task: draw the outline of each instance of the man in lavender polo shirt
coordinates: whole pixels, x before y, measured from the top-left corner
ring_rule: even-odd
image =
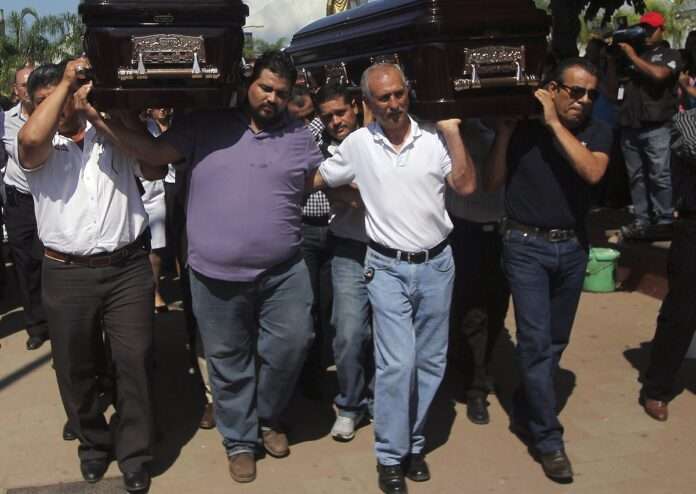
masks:
[[[156,140],[148,135],[131,131],[118,122],[111,123],[114,133],[130,147],[131,152],[143,161],[161,166],[184,160],[192,167],[187,208],[187,224],[193,305],[205,349],[217,423],[228,456],[230,474],[237,482],[251,482],[256,476],[255,455],[259,441],[271,456],[281,457],[289,455],[287,439],[278,423],[292,393],[313,334],[311,317],[312,289],[308,272],[301,251],[301,206],[307,177],[323,160],[312,136],[303,123],[289,120],[286,112],[287,100],[297,73],[288,56],[280,52],[268,52],[256,61],[245,104],[241,110],[221,110],[198,113],[176,118],[172,128]]]

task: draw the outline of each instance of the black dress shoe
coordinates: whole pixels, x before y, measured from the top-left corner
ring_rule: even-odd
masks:
[[[563,449],[544,454],[540,454],[540,460],[544,472],[548,478],[560,483],[570,483],[573,479],[573,473],[571,464],[564,450]]]
[[[472,423],[479,425],[487,425],[490,421],[490,417],[487,408],[487,400],[483,397],[478,396],[476,397],[472,397],[467,400],[467,416]]]
[[[89,483],[93,483],[97,482],[102,479],[109,466],[109,462],[106,460],[89,460],[85,461],[82,461],[80,466],[82,475],[85,481]]]
[[[45,336],[35,336],[37,335],[28,337],[26,342],[26,346],[27,350],[35,350],[41,347],[48,338]]]
[[[407,494],[407,488],[404,477],[403,471],[401,465],[387,466],[379,464],[377,466],[379,488],[386,494]]]
[[[63,428],[62,435],[63,440],[68,441],[72,441],[77,439],[77,436],[70,427],[69,423],[70,422],[66,421]]]
[[[127,472],[123,474],[124,486],[129,493],[136,492],[146,492],[150,486],[150,474],[144,469],[133,472]]]
[[[405,465],[406,469],[405,476],[411,480],[417,482],[422,482],[430,480],[430,475],[429,468],[425,460],[425,456],[422,454],[411,454],[406,461]]]

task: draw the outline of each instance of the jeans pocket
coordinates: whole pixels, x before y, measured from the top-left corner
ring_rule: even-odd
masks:
[[[445,273],[454,270],[454,259],[449,250],[445,250],[442,254],[433,259],[429,260],[428,263],[434,270]]]

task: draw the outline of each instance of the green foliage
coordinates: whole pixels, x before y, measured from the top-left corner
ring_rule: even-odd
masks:
[[[39,16],[35,9],[25,8],[21,12],[11,11],[5,18],[5,36],[0,35],[0,94],[8,95],[13,82],[15,70],[27,64],[56,63],[63,59],[77,55],[82,52],[82,39],[84,31],[84,27],[78,15],[73,13],[66,13],[55,15]]]

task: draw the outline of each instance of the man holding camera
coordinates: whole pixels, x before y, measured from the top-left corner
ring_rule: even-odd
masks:
[[[678,100],[676,84],[681,65],[680,55],[663,40],[665,19],[659,12],[651,11],[640,17],[640,25],[646,29],[648,35],[644,42],[644,49],[637,48],[627,43],[617,43],[621,50],[631,63],[628,82],[619,89],[619,98],[622,102],[619,114],[619,122],[621,126],[621,143],[628,172],[635,217],[634,223],[621,227],[623,238],[632,240],[669,238],[673,219],[672,188],[670,166],[670,129],[669,122],[678,109]]]

